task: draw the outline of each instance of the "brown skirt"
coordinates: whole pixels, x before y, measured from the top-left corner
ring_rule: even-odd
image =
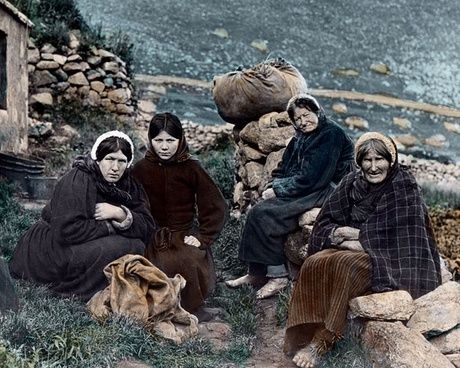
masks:
[[[370,292],[371,284],[371,264],[369,256],[365,252],[331,249],[326,249],[307,258],[303,264],[290,300],[284,345],[284,350],[287,354],[291,354],[301,349],[310,343],[316,332],[327,330],[330,336],[338,338],[342,335],[345,329],[349,301],[354,298]]]

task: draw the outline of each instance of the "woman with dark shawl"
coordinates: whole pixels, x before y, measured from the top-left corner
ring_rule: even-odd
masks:
[[[63,296],[75,295],[84,301],[89,300],[96,292],[105,288],[108,284],[102,270],[107,264],[127,254],[143,254],[145,247],[154,231],[155,225],[149,210],[144,190],[131,176],[127,168],[132,164],[134,151],[131,139],[124,133],[117,131],[110,131],[102,135],[96,140],[90,155],[77,157],[72,169],[60,179],[49,202],[42,211],[41,219],[22,236],[15,250],[10,266],[10,271],[13,277],[48,285],[53,292]]]
[[[213,318],[211,309],[204,307],[205,300],[215,287],[216,277],[211,249],[212,244],[219,234],[225,223],[227,211],[227,205],[219,189],[201,165],[189,152],[181,122],[177,116],[169,113],[159,113],[152,118],[148,129],[149,148],[145,156],[133,167],[133,175],[145,188],[151,207],[153,217],[160,227],[146,250],[146,257],[170,277],[180,274],[186,279],[186,285],[181,294],[181,304],[188,311],[196,315],[201,322]]]
[[[371,132],[360,136],[355,147],[355,159],[360,169],[347,175],[324,204],[317,218],[309,241],[308,256],[302,267],[290,301],[285,342],[285,353],[296,353],[293,360],[299,367],[314,367],[321,355],[332,347],[334,341],[340,338],[345,328],[349,300],[368,293],[395,290],[407,290],[415,299],[435,289],[441,282],[439,256],[425,205],[414,177],[407,169],[398,164],[396,146],[391,139],[379,133]]]
[[[249,269],[248,274],[237,279],[226,282],[229,287],[236,287],[247,283],[255,285],[267,282],[257,293],[258,300],[274,295],[288,284],[288,279],[285,265],[284,244],[288,235],[298,229],[298,217],[306,211],[315,207],[320,207],[346,173],[353,169],[353,143],[341,127],[327,117],[315,98],[309,95],[302,94],[292,97],[288,104],[287,112],[297,132],[288,145],[277,169],[273,171],[271,187],[263,192],[262,196],[265,200],[259,203],[249,211],[239,249],[239,258],[248,263]]]

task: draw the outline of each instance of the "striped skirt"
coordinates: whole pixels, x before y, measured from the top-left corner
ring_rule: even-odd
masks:
[[[365,252],[331,249],[326,249],[307,258],[303,264],[290,300],[284,345],[284,349],[287,354],[292,354],[309,344],[315,336],[330,336],[334,339],[340,338],[345,330],[347,319],[348,304],[351,299],[371,292],[371,264],[369,256]]]

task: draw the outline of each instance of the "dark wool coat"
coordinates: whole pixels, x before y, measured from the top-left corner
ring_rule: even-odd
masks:
[[[348,174],[323,206],[321,211],[315,223],[314,228],[309,240],[309,255],[331,246],[329,237],[333,229],[339,226],[351,226],[360,228],[359,241],[370,257],[372,265],[372,291],[377,292],[400,289],[406,290],[415,298],[435,289],[441,282],[439,257],[427,211],[417,184],[413,175],[404,168],[399,167],[381,196],[376,199],[374,212],[360,225],[353,223],[350,216],[353,203],[351,196],[351,191],[354,181],[361,175],[359,171]]]
[[[70,172],[63,176],[56,186],[53,196],[42,212],[41,219],[22,236],[15,250],[10,266],[11,276],[44,284],[48,284],[53,291],[64,296],[75,295],[86,301],[94,294],[108,285],[102,269],[109,263],[127,254],[142,254],[155,228],[154,222],[150,213],[143,188],[131,176],[125,175],[116,185],[131,195],[132,200],[124,205],[131,210],[133,217],[133,223],[128,229],[123,231],[114,229],[107,221],[95,221],[94,216],[96,203],[106,202],[116,205],[105,198],[98,192],[95,179],[89,173],[74,167]]]
[[[272,174],[273,179],[272,185],[277,197],[260,202],[249,211],[240,245],[239,256],[243,261],[272,265],[279,265],[285,262],[283,246],[288,234],[298,229],[298,217],[304,212],[315,207],[320,207],[324,201],[345,174],[353,169],[353,143],[341,127],[320,112],[318,126],[314,131],[308,134],[297,132],[288,145],[278,167]]]
[[[184,277],[187,283],[181,294],[181,304],[188,312],[193,312],[204,303],[205,299],[215,287],[216,278],[211,250],[211,245],[219,234],[226,220],[227,205],[219,189],[197,160],[188,158],[183,161],[162,161],[157,158],[150,160],[146,158],[139,161],[133,168],[133,175],[144,187],[150,202],[150,207],[153,217],[161,228],[147,248],[145,257],[170,277],[180,274]],[[193,235],[202,243],[199,248],[184,244],[183,240],[185,235]],[[152,153],[150,157],[156,156]]]

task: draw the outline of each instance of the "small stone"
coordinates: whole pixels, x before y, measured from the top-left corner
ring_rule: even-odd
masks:
[[[83,98],[85,98],[89,96],[91,90],[89,86],[82,86],[78,88],[78,94]]]
[[[108,51],[103,49],[99,49],[98,52],[98,56],[99,56],[103,59],[115,59],[115,55],[112,53]]]
[[[402,128],[403,129],[410,129],[412,126],[411,121],[406,118],[394,117],[393,119],[393,123],[398,126]]]
[[[68,62],[79,62],[83,59],[82,58],[79,54],[74,54],[72,55],[67,58]]]
[[[58,64],[62,66],[63,65],[67,62],[67,57],[62,55],[57,54],[53,54],[53,60],[58,63]]]
[[[134,108],[125,104],[118,104],[117,103],[116,108],[117,113],[126,114],[131,114],[134,112]]]
[[[444,135],[440,134],[436,134],[430,137],[425,140],[425,143],[431,146],[440,148],[448,145],[449,142],[448,142],[446,137]]]
[[[333,73],[334,74],[342,76],[350,76],[354,77],[359,76],[360,73],[355,69],[350,68],[346,68],[340,67],[341,68],[337,68],[332,71]]]
[[[210,33],[214,35],[215,35],[221,38],[228,38],[229,36],[228,31],[226,29],[222,28],[216,28],[215,30]]]
[[[270,112],[272,113],[268,113],[259,118],[259,126],[261,129],[268,128],[278,128],[278,125],[275,119],[278,115],[278,113],[276,112]]]
[[[119,71],[119,67],[118,63],[114,62],[106,62],[102,65],[102,69],[107,72],[114,74],[117,74]]]
[[[381,63],[372,63],[369,68],[373,71],[378,73],[386,75],[390,74],[391,71],[387,64]]]
[[[111,88],[109,87],[113,87],[114,83],[113,79],[110,77],[104,79],[104,83],[107,87]]]
[[[88,93],[87,100],[89,105],[92,106],[99,106],[101,103],[101,98],[99,94],[95,91],[94,90],[90,90]]]
[[[445,128],[446,129],[451,132],[453,132],[459,134],[460,134],[460,124],[456,123],[444,122],[444,124],[443,124]]]
[[[80,42],[77,36],[74,32],[69,32],[69,41],[68,46],[69,48],[74,50],[79,48],[80,44]]]
[[[269,52],[268,51],[267,41],[265,40],[256,39],[251,42],[250,46],[258,50],[263,53]]]
[[[33,74],[31,80],[33,86],[38,87],[49,85],[53,83],[57,83],[58,81],[56,77],[48,71],[47,70],[39,71],[41,70],[36,70]]]
[[[100,56],[92,56],[88,58],[87,57],[87,61],[90,65],[95,66],[99,65],[101,63],[102,59]]]
[[[346,105],[344,103],[338,102],[340,103],[334,103],[332,106],[332,110],[337,113],[347,113],[348,110]]]
[[[76,129],[71,126],[67,124],[63,125],[58,129],[59,134],[63,136],[71,138],[71,139],[80,137],[80,134]]]
[[[87,79],[90,81],[92,81],[101,77],[103,76],[97,71],[93,70],[89,70],[86,74]]]
[[[400,143],[405,146],[410,147],[417,145],[419,143],[417,138],[414,136],[410,134],[405,134],[401,135],[397,135],[393,137]]]
[[[350,116],[352,117],[347,117],[345,120],[345,124],[346,124],[351,128],[356,128],[362,130],[367,130],[369,129],[369,125],[368,121],[363,118],[356,116]]]
[[[57,91],[62,92],[64,92],[68,87],[69,89],[70,84],[66,82],[60,82],[56,84],[56,87]]]
[[[260,185],[262,178],[264,165],[254,162],[249,162],[249,163],[245,165],[245,167],[247,175],[247,184],[249,188],[256,188]]]
[[[142,100],[138,101],[138,109],[139,111],[147,114],[151,114],[155,113],[156,109],[156,107],[154,103],[152,101],[148,100]]]
[[[49,43],[46,43],[41,47],[40,52],[43,53],[54,54],[57,50],[54,46]]]
[[[54,134],[53,126],[51,122],[46,122],[38,121],[34,120],[32,124],[29,125],[28,132],[28,136],[32,138],[46,138]]]
[[[53,60],[54,62],[53,55],[54,54],[43,53],[41,55],[41,59],[44,60],[48,60],[46,61]]]
[[[99,81],[92,81],[90,84],[91,88],[95,91],[99,93],[103,92],[105,88],[105,84]]]
[[[261,159],[266,157],[266,155],[255,149],[247,145],[242,144],[242,146],[239,150],[241,157],[241,159],[243,162],[260,160]]]
[[[81,86],[85,86],[89,85],[89,83],[85,76],[82,72],[79,72],[79,73],[71,75],[68,80],[69,83],[73,85]]]
[[[37,103],[43,105],[52,106],[53,104],[53,95],[52,97],[51,93],[48,93],[44,92],[46,93],[41,93],[35,94],[30,97],[30,103],[33,104]]]
[[[35,69],[35,65],[31,64],[28,64],[28,73],[29,75],[33,73],[34,72],[36,68]]]
[[[61,68],[65,71],[68,72],[77,72],[82,71],[84,70],[82,65],[78,62],[68,62]]]
[[[58,69],[53,72],[56,77],[57,75],[58,80],[63,81],[67,81],[68,79],[68,75],[62,69]]]
[[[52,70],[60,68],[58,63],[54,61],[50,61],[42,60],[36,64],[37,69],[48,70]]]
[[[117,89],[109,92],[108,93],[108,98],[114,102],[119,104],[120,103],[125,103],[130,99],[131,95],[131,93],[129,89]]]

